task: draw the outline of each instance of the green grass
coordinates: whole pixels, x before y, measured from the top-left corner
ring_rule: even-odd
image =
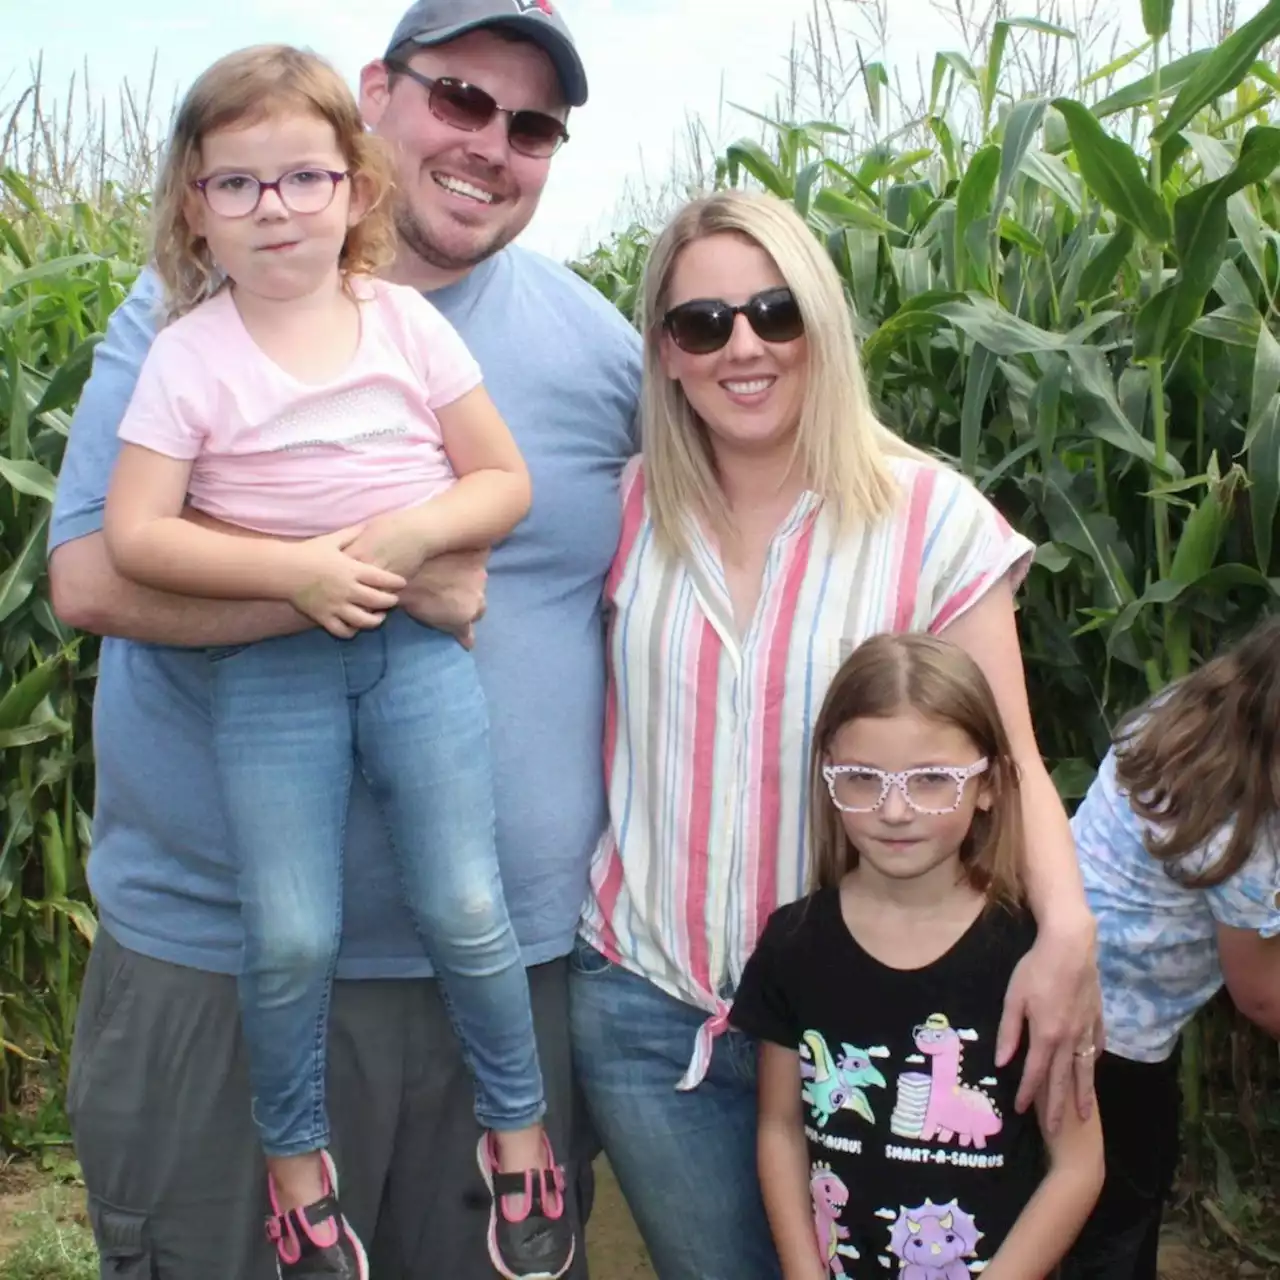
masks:
[[[15,1215],[5,1228],[5,1234],[19,1242],[0,1258],[0,1280],[98,1280],[100,1272],[98,1256],[90,1228],[72,1211],[73,1197],[78,1200],[82,1192],[74,1192],[68,1187],[57,1185],[46,1188],[41,1194],[36,1208]],[[0,1198],[0,1214],[4,1206]]]
[[[33,1231],[8,1258],[0,1261],[0,1280],[99,1280],[99,1261],[91,1232],[85,1227],[75,1224],[64,1224],[41,1218]]]

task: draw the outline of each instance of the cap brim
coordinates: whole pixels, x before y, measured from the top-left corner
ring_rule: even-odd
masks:
[[[585,69],[574,45],[545,20],[514,14],[509,16],[486,17],[454,26],[427,36],[411,37],[408,42],[423,47],[434,47],[477,29],[503,27],[517,31],[544,50],[551,60],[559,78],[566,102],[571,107],[581,107],[587,101],[588,91]]]

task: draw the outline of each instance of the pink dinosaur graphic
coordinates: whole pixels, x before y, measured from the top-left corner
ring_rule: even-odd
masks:
[[[1000,1133],[1003,1118],[986,1091],[961,1083],[962,1038],[975,1039],[973,1032],[960,1032],[953,1028],[944,1014],[933,1014],[913,1030],[914,1041],[920,1052],[931,1058],[931,1085],[927,1109],[921,1135],[922,1140],[949,1143],[956,1137],[962,1147],[972,1144],[975,1149],[985,1148],[987,1138]]]
[[[955,1200],[939,1206],[926,1199],[924,1204],[914,1209],[900,1208],[890,1234],[890,1251],[900,1259],[898,1280],[970,1280],[970,1269],[963,1259],[974,1254],[978,1239],[982,1236],[972,1216],[958,1206]]]
[[[843,1257],[858,1258],[859,1254],[851,1245],[842,1244],[850,1237],[850,1229],[839,1222],[840,1215],[847,1204],[849,1196],[847,1187],[825,1162],[817,1162],[812,1166],[810,1184],[815,1226],[819,1251],[828,1274],[839,1277],[846,1276]]]

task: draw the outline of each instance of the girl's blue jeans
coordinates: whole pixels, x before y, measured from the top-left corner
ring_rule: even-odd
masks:
[[[432,964],[476,1084],[476,1116],[483,1127],[506,1131],[537,1123],[545,1109],[526,974],[504,900],[495,843],[493,794],[485,702],[473,657],[452,636],[420,625],[398,608],[377,628],[343,641],[318,628],[298,635],[209,651],[217,766],[238,873],[245,941],[239,988],[255,1115],[267,1156],[290,1156],[322,1149],[330,1141],[324,1089],[328,1006],[341,935],[344,827],[355,769],[363,775],[384,818],[408,906]]]

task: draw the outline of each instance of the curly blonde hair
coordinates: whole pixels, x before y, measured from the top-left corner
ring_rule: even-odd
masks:
[[[194,233],[185,212],[200,168],[202,141],[213,131],[256,124],[276,112],[307,112],[331,124],[348,168],[353,191],[359,189],[369,208],[359,222],[349,230],[338,262],[344,278],[375,273],[394,259],[396,241],[390,199],[393,169],[390,155],[382,140],[367,132],[353,94],[330,63],[310,52],[279,43],[241,49],[218,60],[195,81],[181,104],[165,154],[154,197],[152,234],[154,263],[165,289],[166,310],[169,320],[186,313],[221,287],[218,270],[204,238]]]

